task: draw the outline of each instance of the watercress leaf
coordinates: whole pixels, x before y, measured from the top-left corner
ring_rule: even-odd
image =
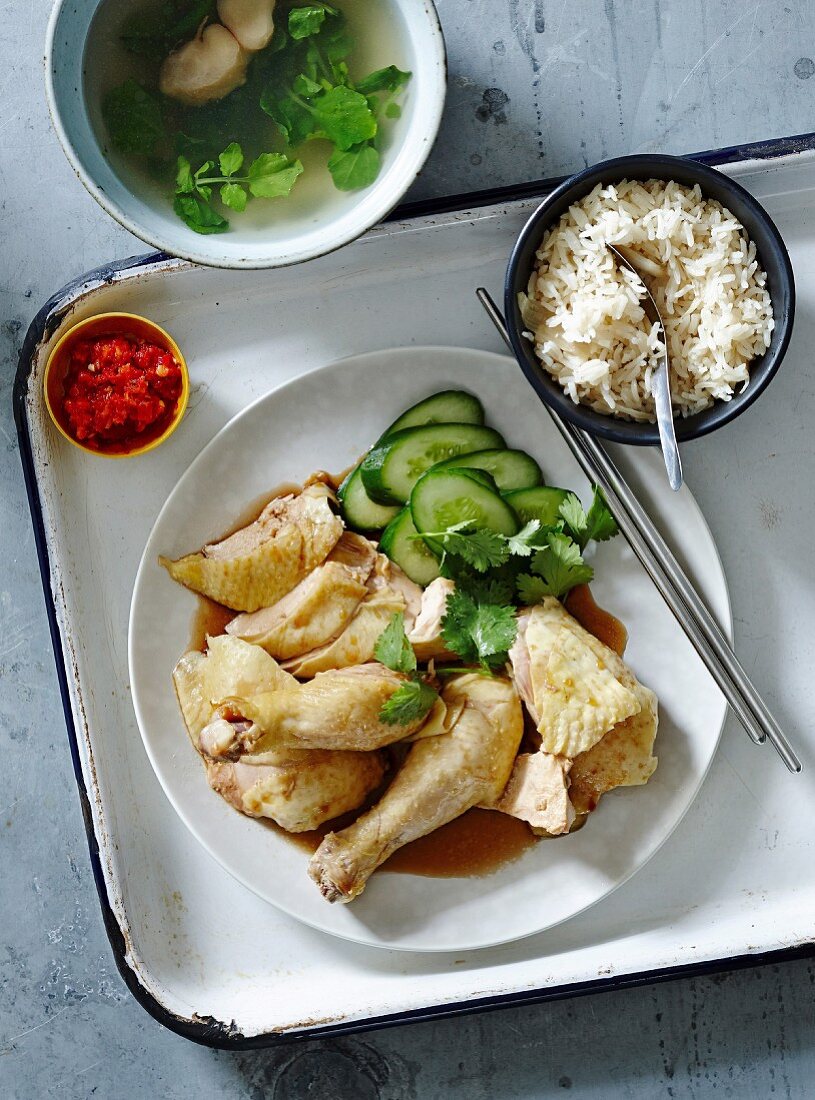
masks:
[[[177,159],[176,186],[176,191],[181,194],[192,193],[195,189],[195,183],[193,177],[189,160],[181,154]]]
[[[174,201],[174,212],[186,223],[188,227],[201,234],[211,234],[225,231],[229,225],[228,221],[215,211],[202,199],[195,195],[189,194],[177,194]]]
[[[355,145],[346,151],[336,150],[329,159],[328,166],[336,188],[341,191],[350,191],[370,186],[378,176],[380,168],[380,155],[372,145],[366,142]]]
[[[321,95],[313,102],[313,110],[315,121],[321,132],[342,151],[347,151],[353,146],[371,138],[377,133],[377,123],[365,97],[359,93],[347,87],[340,85]]]
[[[324,22],[327,14],[335,14],[335,10],[324,4],[310,4],[303,7],[294,8],[289,12],[288,23],[288,31],[292,39],[299,40],[318,33]]]
[[[260,100],[261,109],[272,118],[289,146],[297,146],[314,134],[317,128],[311,111],[285,91],[281,91],[278,85],[270,85],[265,90]]]
[[[586,540],[605,541],[617,535],[619,531],[617,523],[609,508],[601,489],[595,485],[593,492],[593,498],[587,515],[586,534]]]
[[[390,725],[406,725],[422,718],[431,710],[438,698],[438,694],[433,687],[420,678],[414,678],[400,685],[382,707],[379,716],[381,721]]]
[[[220,194],[221,201],[228,207],[238,212],[242,212],[246,207],[248,198],[247,193],[243,187],[236,183],[226,183],[221,187]]]
[[[233,142],[219,155],[219,163],[222,175],[227,177],[231,176],[241,168],[244,160],[244,156],[240,144]]]
[[[103,116],[112,145],[121,152],[143,156],[151,156],[165,132],[160,101],[149,93],[136,80],[130,79],[110,90],[103,99],[102,108]]]
[[[211,160],[207,160],[195,171],[194,176],[196,184],[202,179],[207,177],[215,170],[215,163]]]
[[[355,83],[357,91],[366,95],[384,90],[394,92],[409,81],[412,74],[401,70],[395,64],[375,71]]]
[[[416,670],[417,662],[413,649],[405,633],[403,612],[396,612],[387,626],[380,635],[375,645],[374,654],[377,661],[394,671],[408,673]]]
[[[394,102],[390,102],[385,106],[384,113],[387,118],[392,119],[397,119],[401,117],[402,109],[398,103]]]
[[[311,98],[320,93],[323,89],[323,85],[312,79],[304,73],[300,73],[295,79],[292,86],[295,93],[306,98]]]
[[[532,572],[545,582],[546,590],[544,594],[560,598],[572,588],[579,584],[588,583],[594,576],[592,567],[586,564],[581,555],[579,546],[565,533],[548,533],[547,538],[547,546],[535,553],[532,564]]]
[[[263,153],[254,160],[248,169],[248,187],[253,196],[263,198],[285,197],[289,194],[296,180],[303,171],[303,164],[298,160],[291,160],[282,153]]]

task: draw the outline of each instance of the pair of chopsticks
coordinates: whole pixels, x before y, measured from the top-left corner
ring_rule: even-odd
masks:
[[[791,772],[801,772],[801,762],[738,660],[725,636],[613,461],[594,437],[565,421],[550,406],[544,405],[557,429],[586,476],[601,488],[622,533],[688,637],[748,735],[757,745],[768,739]],[[477,288],[477,296],[501,336],[514,356],[504,318],[486,289]]]

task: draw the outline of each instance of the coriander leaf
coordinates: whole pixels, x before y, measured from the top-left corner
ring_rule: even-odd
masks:
[[[203,199],[191,194],[179,194],[175,196],[174,211],[193,230],[202,234],[210,234],[222,232],[228,229],[229,222],[210,207]]]
[[[374,137],[377,131],[377,123],[365,96],[343,85],[339,85],[326,92],[313,101],[312,112],[316,122],[322,133],[342,151],[347,151],[353,146]]]
[[[480,573],[485,573],[488,569],[505,564],[509,558],[510,552],[504,537],[486,529],[482,529],[469,533],[449,532],[443,536],[442,542],[445,552],[457,556]]]
[[[313,4],[292,9],[289,13],[288,24],[288,31],[293,40],[299,40],[310,36],[319,32],[328,14],[337,14],[336,10],[325,4]]]
[[[195,189],[195,184],[191,170],[191,166],[189,160],[182,155],[177,158],[176,189],[177,193],[182,194],[192,193]]]
[[[608,506],[601,489],[595,485],[593,492],[593,497],[587,517],[587,540],[592,539],[599,542],[607,540],[617,535],[619,531],[618,525]]]
[[[271,198],[287,196],[291,191],[297,178],[303,171],[303,164],[298,160],[291,161],[282,153],[263,153],[249,167],[247,178],[250,192],[256,197]]]
[[[506,570],[492,571],[489,576],[485,577],[477,575],[463,576],[457,581],[457,586],[479,604],[511,605],[514,601],[514,576]]]
[[[479,603],[469,594],[457,588],[447,599],[445,615],[442,620],[441,634],[448,648],[467,662],[479,661],[484,668],[491,668],[505,662],[508,650],[515,640],[517,629],[513,606]]]
[[[532,565],[532,571],[544,581],[546,590],[543,594],[559,598],[578,584],[590,582],[594,574],[593,569],[583,561],[579,547],[566,533],[548,533],[546,547],[535,554]]]
[[[573,492],[561,503],[560,514],[569,532],[583,550],[590,540],[604,541],[618,534],[617,523],[610,511],[601,490],[598,486],[594,486],[592,501],[588,513],[585,512],[580,501]]]
[[[523,557],[529,557],[534,549],[542,546],[541,535],[541,522],[535,519],[530,521],[516,534],[507,538],[507,546],[511,554]]]
[[[370,186],[378,176],[380,168],[380,156],[378,151],[368,142],[355,145],[345,151],[335,150],[328,162],[328,168],[331,174],[336,188],[341,191],[350,191]]]
[[[244,159],[243,153],[239,144],[233,142],[219,155],[219,163],[222,174],[227,177],[234,175],[242,166]]]
[[[559,513],[565,524],[568,534],[579,544],[581,548],[585,546],[585,539],[587,523],[587,518],[581,502],[575,493],[569,493],[560,505]]]
[[[375,645],[374,654],[376,660],[390,669],[397,672],[407,673],[415,671],[417,667],[416,658],[412,647],[407,638],[404,627],[404,612],[396,612],[388,625],[380,635]]]
[[[517,579],[517,588],[518,596],[522,604],[530,606],[542,602],[547,595],[551,595],[548,584],[542,577],[526,574],[520,574]]]
[[[406,725],[424,717],[432,708],[438,698],[438,694],[433,687],[420,679],[414,678],[400,685],[394,693],[384,704],[379,713],[380,721],[390,725]]]
[[[367,76],[356,82],[355,86],[359,92],[365,95],[384,90],[393,92],[408,82],[411,77],[412,73],[401,71],[396,65],[390,65],[385,68],[374,71]]]
[[[239,184],[230,182],[222,186],[220,192],[221,201],[228,207],[238,212],[242,212],[246,208],[248,197],[244,188]]]
[[[164,124],[160,102],[132,78],[110,90],[103,99],[102,111],[106,127],[112,144],[119,152],[146,156],[152,156],[158,143],[164,136]]]

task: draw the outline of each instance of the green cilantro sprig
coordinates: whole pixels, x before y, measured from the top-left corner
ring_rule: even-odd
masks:
[[[403,612],[396,612],[380,636],[374,650],[375,659],[390,669],[409,677],[384,704],[380,712],[380,720],[389,725],[406,725],[427,715],[439,697],[437,692],[418,672],[416,656],[405,632]]]
[[[592,540],[599,542],[607,540],[617,535],[619,528],[607,504],[600,488],[595,485],[591,504],[587,513],[576,494],[570,493],[560,506],[560,515],[564,522],[566,530],[582,550]]]
[[[447,647],[467,663],[478,663],[483,669],[492,671],[506,662],[508,652],[515,640],[517,632],[515,609],[512,604],[490,602],[486,593],[473,590],[468,591],[458,586],[447,598],[445,614],[442,620],[441,633]]]
[[[179,156],[177,160],[175,211],[191,229],[203,234],[222,232],[228,228],[229,222],[211,206],[213,188],[218,187],[221,202],[230,209],[240,212],[245,209],[250,196],[261,198],[274,198],[287,196],[304,168],[299,160],[291,160],[282,153],[263,153],[252,161],[244,175],[237,175],[244,163],[244,152],[236,142],[232,142],[219,156],[217,165],[211,160],[205,161],[194,173],[187,157]]]

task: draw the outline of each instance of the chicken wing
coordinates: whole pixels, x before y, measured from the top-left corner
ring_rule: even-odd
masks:
[[[227,636],[216,636],[207,639],[207,653],[195,651],[183,655],[173,670],[173,680],[182,714],[190,737],[196,749],[200,748],[200,734],[215,716],[215,703],[229,695],[249,695],[276,690],[297,685],[295,679],[286,672],[263,650],[240,639]]]
[[[368,591],[366,583],[377,556],[376,547],[366,539],[351,532],[345,532],[325,562],[317,567],[278,602],[270,607],[237,616],[225,627],[228,633],[262,647],[273,657],[280,660],[293,658],[328,644],[339,636],[348,624]]]
[[[328,556],[342,535],[344,525],[329,507],[330,490],[322,484],[314,484],[296,496],[284,496],[271,501],[256,521],[221,541],[174,561],[161,556],[159,561],[176,581],[236,611],[252,612],[275,603],[289,592]]]
[[[260,754],[242,754],[235,762],[211,759],[219,744],[233,745],[235,728],[217,717],[214,703],[226,695],[278,691],[299,687],[296,680],[281,669],[265,651],[238,638],[222,636],[208,638],[208,653],[194,652],[183,655],[172,674],[189,737],[204,759],[210,786],[241,812],[250,816],[271,818],[291,833],[311,829],[361,805],[381,781],[386,767],[382,752],[341,752],[329,750],[273,750]]]
[[[542,604],[523,610],[518,616],[518,635],[509,653],[515,681],[542,738],[541,747],[545,752],[572,758],[592,747],[619,722],[639,713],[642,704],[632,688],[636,681],[620,657],[582,627],[555,598],[547,597]]]
[[[406,628],[413,625],[421,603],[421,589],[406,577],[401,570],[383,555],[378,555],[373,574],[368,578],[366,598],[360,603],[344,630],[332,642],[285,662],[284,667],[299,679],[309,679],[321,672],[367,663],[373,659],[376,642],[396,612],[404,612]]]
[[[438,828],[479,803],[497,799],[507,782],[523,731],[522,705],[511,682],[467,673],[450,681],[443,695],[452,706],[464,701],[463,709],[449,733],[417,741],[382,799],[348,828],[326,836],[310,862],[309,873],[329,901],[349,902],[361,893],[372,873],[399,847]]]
[[[251,750],[258,753],[285,748],[312,748],[362,751],[376,749],[403,739],[421,727],[425,719],[417,719],[405,724],[388,724],[380,718],[381,709],[404,681],[404,677],[375,662],[319,674],[313,680],[282,691],[273,691],[246,697],[230,697],[222,700],[219,710],[221,717],[206,728],[213,731],[217,721],[232,727],[233,733],[229,740],[218,731],[209,750],[211,756],[235,755]]]

